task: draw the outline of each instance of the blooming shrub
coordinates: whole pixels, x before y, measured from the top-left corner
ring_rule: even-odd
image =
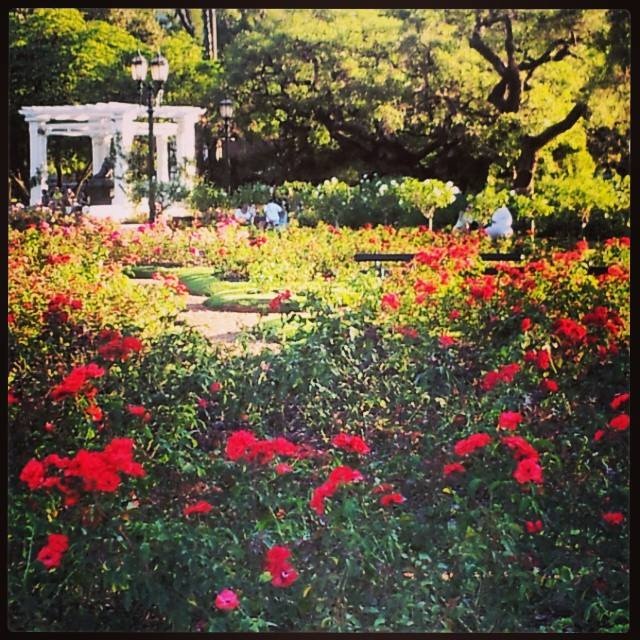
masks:
[[[553,255],[543,251],[520,270],[500,266],[492,280],[483,278],[480,236],[453,238],[419,228],[399,231],[384,227],[353,232],[319,225],[312,235],[300,229],[253,245],[235,229],[175,231],[174,245],[161,226],[118,235],[111,227],[10,231],[9,334],[9,616],[12,629],[50,631],[180,631],[239,632],[279,630],[380,631],[621,631],[628,626],[629,247],[623,240],[606,244],[601,255],[614,268],[600,276],[588,275],[585,266],[599,251],[584,244]],[[241,268],[252,278],[270,259],[287,257],[313,282],[328,274],[349,287],[348,304],[311,285],[304,319],[284,321],[280,351],[224,353],[176,320],[180,297],[164,286],[135,291],[121,274],[119,263],[148,260],[159,245],[178,261],[214,256],[219,269]],[[390,269],[386,279],[360,272],[349,257],[365,245],[386,250],[419,250],[419,259]],[[285,288],[277,269],[263,280]]]

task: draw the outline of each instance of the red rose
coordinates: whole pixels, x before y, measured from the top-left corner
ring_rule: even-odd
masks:
[[[455,462],[456,463],[445,464],[443,468],[443,472],[445,476],[447,476],[457,472],[460,473],[465,473],[465,468],[462,464]]]
[[[518,412],[507,411],[500,414],[498,422],[498,427],[504,429],[511,430],[515,430],[523,419],[522,415]]]
[[[533,534],[540,532],[543,528],[543,522],[539,519],[535,521],[525,521],[525,528],[528,533]]]
[[[444,335],[439,336],[439,343],[441,347],[446,348],[447,348],[455,344],[456,344],[457,340],[454,338],[446,334],[442,334]]]
[[[483,377],[481,381],[481,386],[485,391],[489,391],[494,388],[499,381],[500,381],[500,377],[496,371],[488,371]]]
[[[89,416],[93,422],[100,422],[104,417],[104,413],[102,409],[98,406],[93,404],[86,407],[85,411]]]
[[[336,486],[325,482],[325,483],[314,489],[309,505],[318,515],[324,515],[325,503],[326,498],[330,497],[336,492]]]
[[[362,474],[357,470],[356,470],[344,465],[335,468],[331,471],[328,478],[328,483],[338,486],[345,484],[349,484],[353,482],[357,482],[363,480]]]
[[[628,414],[620,414],[610,420],[609,425],[612,429],[619,431],[623,431],[629,428],[630,424],[630,418]]]
[[[498,373],[500,380],[508,383],[512,382],[515,376],[520,370],[521,366],[517,363],[509,363],[511,364],[504,365],[499,368]]]
[[[293,467],[290,465],[286,463],[280,463],[276,465],[275,470],[278,475],[282,475],[285,474],[290,473],[293,471]]]
[[[360,436],[341,433],[332,438],[332,444],[336,447],[346,450],[346,451],[365,455],[370,452],[370,448],[368,446]]]
[[[541,383],[542,389],[551,393],[557,392],[559,388],[558,384],[553,380],[548,378],[544,378]]]
[[[281,588],[286,588],[295,582],[299,576],[297,572],[293,566],[286,564],[279,568],[273,576],[271,583],[274,586]]]
[[[271,582],[275,587],[283,588],[291,585],[298,578],[298,574],[294,567],[290,564],[289,559],[291,555],[291,551],[287,547],[276,545],[268,550],[265,561],[265,570],[271,574],[272,578]]]
[[[251,431],[245,430],[238,430],[231,434],[228,438],[225,451],[227,458],[233,461],[237,461],[245,455],[250,445],[257,441],[256,437]]]
[[[524,318],[521,322],[521,331],[526,332],[531,328],[532,324],[532,323],[531,319],[527,317],[528,318]]]
[[[126,407],[127,411],[132,415],[137,417],[141,417],[144,415],[145,411],[146,410],[144,406],[140,405],[127,404]]]
[[[607,512],[602,514],[602,518],[609,524],[613,526],[617,526],[621,524],[624,520],[624,515],[619,512]]]
[[[620,393],[615,395],[610,404],[610,407],[614,410],[618,410],[621,404],[625,403],[630,397],[630,393]]]
[[[213,393],[217,393],[222,389],[222,385],[219,381],[215,381],[213,382],[212,382],[209,388],[210,392]]]
[[[419,334],[417,330],[413,328],[404,326],[395,326],[394,331],[409,338],[415,339],[419,337]]]
[[[216,596],[215,603],[215,607],[223,611],[229,611],[237,608],[240,604],[239,599],[235,592],[229,589],[224,589]]]
[[[285,291],[279,294],[273,299],[269,302],[269,309],[272,311],[278,311],[281,306],[283,301],[290,299],[292,294],[289,290],[285,290]]]
[[[500,441],[514,451],[514,458],[518,460],[520,459],[529,458],[535,461],[537,461],[539,457],[537,450],[527,441],[523,438],[519,436],[504,436]]]
[[[524,458],[518,462],[516,469],[513,474],[518,483],[523,484],[530,482],[538,484],[542,484],[543,480],[543,476],[542,469],[538,463],[533,458]]]
[[[59,567],[62,557],[68,548],[68,537],[63,534],[49,534],[47,544],[41,548],[37,555],[37,559],[48,569]]]
[[[205,514],[210,512],[214,508],[211,504],[203,500],[201,500],[192,505],[186,506],[183,510],[183,514],[186,518],[192,514]]]
[[[32,457],[23,468],[20,474],[19,479],[27,484],[32,491],[41,487],[44,481],[44,464]]]
[[[325,482],[314,490],[309,505],[319,515],[324,514],[324,503],[326,498],[333,496],[340,486],[360,481],[364,478],[360,472],[347,466],[340,466],[333,469]]]
[[[463,456],[487,445],[492,441],[491,436],[485,433],[477,433],[460,440],[455,444],[454,449],[455,454],[459,456]]]
[[[389,506],[393,504],[400,504],[406,501],[406,498],[399,493],[391,493],[381,497],[379,501],[382,506]]]
[[[578,344],[584,340],[587,334],[587,329],[581,324],[569,318],[559,318],[554,325],[554,331],[557,336],[565,340],[566,343],[574,345]]]
[[[400,299],[397,294],[393,293],[387,293],[382,296],[381,301],[381,305],[383,310],[387,311],[391,310],[395,311],[400,308]]]

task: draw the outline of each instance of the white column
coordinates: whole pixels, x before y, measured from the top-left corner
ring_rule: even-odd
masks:
[[[178,126],[176,136],[176,158],[180,169],[184,169],[183,180],[184,186],[191,187],[196,175],[195,150],[195,125],[199,118],[197,115],[189,115],[176,118]]]
[[[93,174],[98,173],[104,161],[109,156],[111,137],[103,133],[99,133],[91,136],[92,150],[92,156]]]
[[[157,155],[157,178],[158,182],[169,182],[169,166],[168,141],[166,136],[155,135]]]
[[[114,196],[112,201],[112,205],[126,208],[130,208],[131,204],[126,191],[125,176],[128,169],[128,163],[127,159],[130,152],[134,136],[134,129],[133,118],[119,118],[113,122],[114,128],[114,137],[116,141],[116,153],[113,176],[114,184]]]
[[[47,170],[47,139],[44,121],[29,121],[30,147],[30,183],[37,179],[37,184],[31,186],[30,193],[30,205],[33,206],[41,203],[42,199],[42,190],[47,184],[48,171]]]

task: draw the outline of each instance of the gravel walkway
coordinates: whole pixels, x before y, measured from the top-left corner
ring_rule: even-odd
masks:
[[[232,345],[237,342],[243,330],[251,328],[257,324],[262,316],[258,313],[246,312],[218,311],[203,306],[207,296],[199,296],[188,294],[186,309],[180,315],[188,324],[195,328],[211,342]],[[249,344],[251,352],[257,353],[265,348],[273,349],[279,346],[274,343],[269,343],[253,340]],[[153,286],[162,285],[162,282],[157,280],[132,278],[132,282],[144,286]]]

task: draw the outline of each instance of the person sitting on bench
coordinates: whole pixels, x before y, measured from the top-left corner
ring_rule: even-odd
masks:
[[[256,212],[255,207],[251,207],[245,202],[240,208],[236,209],[234,216],[236,221],[241,224],[249,225],[253,224],[254,217]]]
[[[513,221],[511,213],[506,206],[502,206],[493,213],[491,224],[485,227],[485,231],[492,241],[503,238],[510,238],[513,234],[512,223]]]
[[[467,233],[471,231],[474,224],[474,222],[470,214],[471,207],[467,207],[466,209],[461,210],[457,221],[452,230],[453,233]],[[478,226],[476,222],[475,227],[476,229]]]
[[[278,205],[273,199],[265,205],[264,210],[266,220],[267,228],[276,228],[280,223],[280,216],[284,213],[282,207]]]

